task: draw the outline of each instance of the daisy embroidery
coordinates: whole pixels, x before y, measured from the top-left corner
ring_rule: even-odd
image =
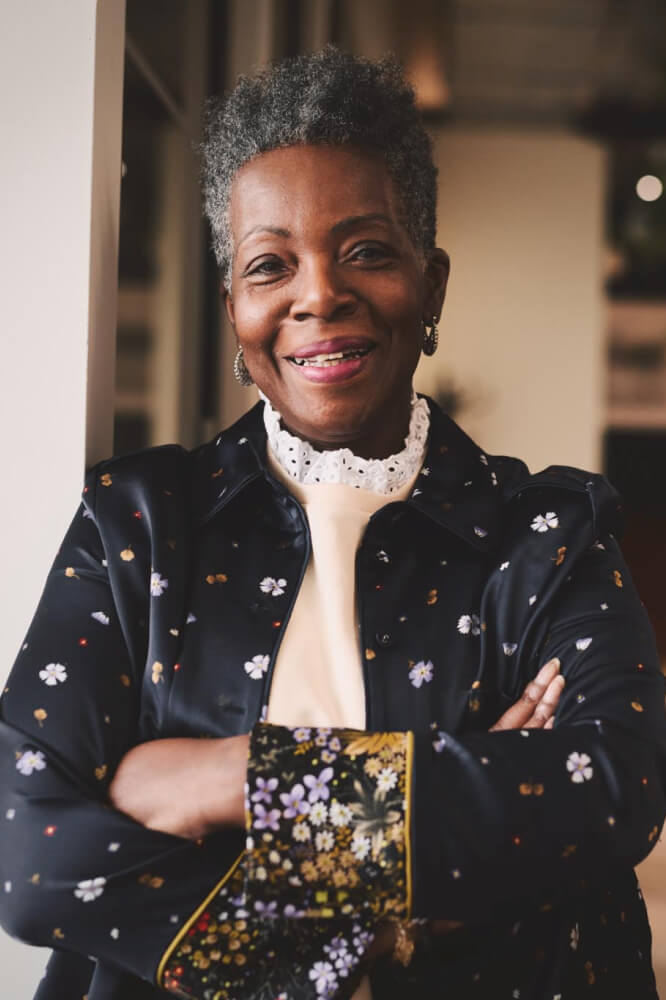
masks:
[[[281,595],[284,593],[287,582],[285,578],[276,579],[272,577],[266,577],[261,580],[259,585],[262,592],[271,596],[276,597]]]
[[[464,614],[458,619],[457,628],[460,634],[467,635],[471,634],[477,637],[480,633],[480,617],[476,614]]]
[[[364,860],[367,856],[370,850],[370,838],[355,833],[351,842],[350,849],[355,858],[360,861]]]
[[[432,680],[433,674],[433,662],[429,660],[427,661],[420,661],[412,666],[409,673],[410,681],[415,688],[420,688],[423,683],[428,683]]]
[[[269,660],[269,656],[258,654],[253,657],[251,661],[246,661],[244,665],[244,669],[251,679],[261,679],[268,669]]]
[[[566,763],[567,770],[571,773],[571,780],[575,783],[581,783],[591,779],[593,775],[593,769],[591,765],[591,758],[585,753],[572,752],[569,756]]]
[[[156,572],[152,572],[150,579],[150,592],[152,596],[161,596],[168,587],[168,580]]]
[[[99,877],[85,880],[78,883],[77,887],[74,891],[74,895],[83,902],[88,902],[93,901],[102,895],[106,882],[105,877]]]
[[[39,671],[39,678],[48,686],[55,686],[59,683],[64,683],[67,678],[67,674],[65,666],[59,663],[48,663],[43,669]]]
[[[380,792],[385,792],[389,791],[395,787],[397,783],[397,773],[391,768],[386,767],[380,772],[377,779],[377,786]]]
[[[349,824],[352,819],[352,812],[350,807],[335,800],[331,804],[329,814],[330,822],[336,827],[341,827]]]
[[[539,533],[544,533],[559,526],[559,520],[557,514],[551,511],[546,513],[545,515],[536,515],[531,524],[532,530]]]
[[[16,769],[22,774],[26,776],[30,775],[35,771],[42,771],[46,766],[46,761],[44,755],[41,751],[34,751],[30,750],[23,753],[16,761]]]

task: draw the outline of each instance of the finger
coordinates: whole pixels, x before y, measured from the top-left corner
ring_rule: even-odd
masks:
[[[558,705],[560,697],[565,685],[565,678],[558,674],[549,684],[541,699],[535,708],[532,716],[526,724],[524,728],[542,728],[549,719],[553,717]]]
[[[500,731],[521,728],[531,719],[537,705],[540,701],[554,677],[558,674],[560,667],[560,662],[558,658],[554,658],[546,663],[540,670],[536,676],[527,686],[520,699],[505,712],[489,731]]]
[[[555,720],[555,716],[551,716],[547,721],[544,726],[543,728],[548,730],[553,729]]]

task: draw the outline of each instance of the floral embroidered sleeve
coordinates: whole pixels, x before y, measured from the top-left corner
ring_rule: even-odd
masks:
[[[247,839],[244,863],[246,896],[259,911],[271,915],[329,918],[369,912],[377,919],[387,916],[405,918],[409,911],[410,877],[408,823],[412,739],[409,733],[367,733],[350,730],[296,728],[259,724],[253,729],[249,756],[246,813]]]

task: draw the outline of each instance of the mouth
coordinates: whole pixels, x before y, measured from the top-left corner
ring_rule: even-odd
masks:
[[[307,381],[320,383],[339,382],[352,378],[364,369],[376,345],[368,340],[356,338],[316,343],[303,348],[286,359]]]
[[[364,357],[370,353],[371,348],[368,348],[319,354],[308,358],[300,357],[293,357],[288,359],[300,367],[316,367],[321,368],[337,366],[351,360],[359,359]]]
[[[304,347],[287,358],[289,361],[300,368],[327,368],[339,366],[354,360],[358,360],[368,355],[375,345],[366,340],[354,339],[339,340],[322,342]]]

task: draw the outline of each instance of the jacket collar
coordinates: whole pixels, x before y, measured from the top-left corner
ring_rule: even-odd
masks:
[[[488,456],[427,396],[430,413],[430,429],[424,464],[407,503],[479,550],[491,551],[499,541],[507,465],[515,481],[516,466],[523,477],[527,473],[523,463]],[[238,421],[212,441],[195,450],[192,455],[194,463],[193,481],[195,509],[200,520],[207,521],[253,481],[269,475],[266,456],[267,440],[263,420],[263,403],[259,402]]]

